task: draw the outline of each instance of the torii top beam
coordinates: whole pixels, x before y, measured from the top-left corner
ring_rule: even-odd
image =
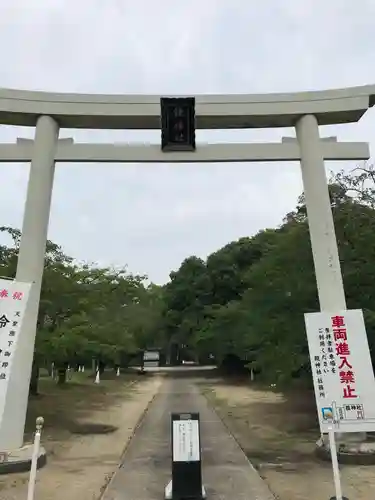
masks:
[[[355,122],[375,103],[375,84],[348,88],[318,91],[291,93],[223,95],[196,95],[196,128],[201,129],[215,129],[293,127],[300,116],[314,114],[321,125]],[[0,89],[0,124],[26,126],[35,126],[38,116],[44,114],[53,117],[61,128],[115,129],[160,129],[160,96],[150,95],[116,95],[57,93],[8,89]]]

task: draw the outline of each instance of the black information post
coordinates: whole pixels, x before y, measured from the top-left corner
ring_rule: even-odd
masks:
[[[205,491],[202,482],[201,449],[200,442],[200,424],[199,413],[172,413],[171,418],[171,440],[172,462],[172,479],[165,489],[165,498],[169,500],[202,500],[205,496]]]

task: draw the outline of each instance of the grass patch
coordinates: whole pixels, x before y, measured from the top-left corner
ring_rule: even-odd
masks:
[[[240,445],[253,464],[257,466],[269,463],[276,464],[294,463],[298,464],[316,461],[314,454],[315,442],[320,434],[318,427],[315,400],[312,392],[302,388],[281,392],[263,385],[253,384],[229,384],[225,381],[217,381],[215,385],[202,384],[201,390]]]
[[[95,433],[84,429],[84,422],[92,412],[105,409],[127,396],[131,397],[140,378],[133,374],[125,374],[118,377],[113,373],[105,371],[99,385],[94,383],[94,376],[86,373],[71,373],[70,379],[63,385],[57,385],[55,381],[47,376],[41,376],[39,383],[39,396],[30,396],[26,420],[25,438],[30,441],[35,430],[35,422],[37,417],[42,415],[45,420],[43,434],[46,440],[65,440],[73,433],[77,433],[77,429],[81,429],[81,433]],[[88,420],[87,425],[93,425]],[[98,429],[98,433],[102,433],[102,430]]]

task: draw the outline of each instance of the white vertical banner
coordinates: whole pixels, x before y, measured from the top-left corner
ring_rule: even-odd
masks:
[[[305,314],[305,320],[319,421],[321,433],[327,433],[331,427],[335,432],[366,432],[375,430],[375,381],[367,338],[362,310],[345,310],[341,311],[311,313]]]
[[[17,347],[18,338],[31,288],[31,283],[18,282],[4,279],[0,279],[0,426],[1,428],[9,382],[9,378],[13,362],[14,354]]]
[[[187,420],[177,420],[173,421],[173,462],[185,462],[200,461],[199,427],[199,422],[196,420],[189,419]]]

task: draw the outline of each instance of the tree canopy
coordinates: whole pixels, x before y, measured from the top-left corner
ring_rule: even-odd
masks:
[[[125,267],[120,269],[98,267],[94,264],[81,264],[65,254],[60,246],[48,240],[47,245],[38,321],[34,360],[34,364],[50,366],[53,362],[57,369],[65,370],[68,365],[91,363],[93,359],[102,366],[125,364],[143,349],[157,345],[159,332],[158,328],[161,306],[161,288],[154,285],[146,285],[146,277],[131,274]],[[0,231],[10,236],[13,244],[0,246],[0,264],[2,276],[11,277],[15,275],[17,256],[21,233],[16,229],[1,226]]]
[[[186,259],[178,271],[171,273],[171,280],[165,287],[163,316],[167,341],[187,345],[197,358],[206,359],[211,354],[220,365],[230,355],[235,356],[247,366],[259,371],[264,378],[288,380],[309,373],[310,368],[303,313],[317,311],[319,308],[305,203],[302,194],[294,211],[286,215],[282,224],[278,228],[262,230],[252,237],[245,237],[229,244],[208,256],[206,262],[193,256]],[[370,347],[375,360],[375,296],[373,284],[375,279],[375,184],[374,168],[369,164],[355,169],[348,174],[341,172],[330,180],[329,189],[338,242],[348,308],[364,308]]]

